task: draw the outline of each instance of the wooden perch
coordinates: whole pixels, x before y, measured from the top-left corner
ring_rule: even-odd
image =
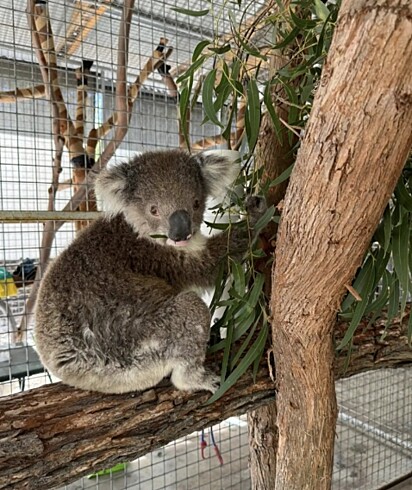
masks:
[[[43,98],[45,95],[45,84],[32,87],[19,89],[18,87],[12,90],[0,92],[0,103],[14,103],[20,100],[26,99]]]
[[[116,463],[130,461],[189,433],[214,424],[231,416],[243,413],[275,400],[275,390],[264,359],[254,384],[250,373],[245,374],[232,389],[213,405],[204,405],[210,395],[201,392],[190,395],[175,390],[167,383],[141,393],[121,395],[106,395],[77,390],[59,383],[45,386],[1,399],[0,430],[0,489],[16,490],[52,488],[75,480],[94,471],[112,467]],[[378,368],[396,367],[412,362],[412,352],[407,343],[408,315],[401,324],[397,319],[389,326],[385,340],[381,339],[384,330],[385,318],[368,327],[368,318],[362,322],[354,339],[351,359],[345,371],[346,352],[338,356],[335,367],[336,378],[341,378]],[[336,326],[336,342],[340,342],[349,325],[342,322]],[[216,370],[215,360],[209,358],[209,366]]]
[[[55,49],[56,55],[63,55],[70,56],[75,53],[83,41],[87,36],[91,30],[96,24],[100,16],[106,12],[111,0],[104,0],[96,7],[78,0],[74,5],[74,10],[67,29],[65,33],[65,37]],[[13,103],[18,100],[27,99],[40,98],[44,97],[46,92],[44,84],[33,87],[21,88],[17,88],[13,90],[0,92],[0,103]]]
[[[74,10],[67,29],[65,33],[65,37],[59,44],[56,49],[57,53],[68,56],[68,57],[76,52],[96,24],[98,20],[106,11],[111,1],[112,0],[103,0],[96,4],[78,0],[73,4]]]

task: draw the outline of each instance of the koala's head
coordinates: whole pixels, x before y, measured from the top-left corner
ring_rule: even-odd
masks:
[[[123,213],[126,219],[141,236],[155,236],[162,235],[167,237],[167,243],[179,246],[187,245],[192,237],[200,230],[208,196],[220,197],[224,191],[233,181],[238,171],[237,166],[221,156],[205,154],[190,155],[183,150],[148,152],[129,161],[103,170],[96,180],[95,188],[97,196],[101,199],[104,211],[112,216]]]

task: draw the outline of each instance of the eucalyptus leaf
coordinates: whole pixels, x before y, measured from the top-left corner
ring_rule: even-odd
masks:
[[[392,231],[392,227],[391,212],[389,206],[387,206],[386,210],[385,210],[383,219],[384,239],[384,249],[385,253],[389,251],[389,247],[391,242]]]
[[[351,286],[359,293],[364,289],[368,279],[370,271],[373,267],[373,260],[370,255],[366,260],[366,261],[360,269],[355,280]],[[346,312],[356,299],[349,293],[344,300],[341,307],[342,311]]]
[[[179,77],[176,79],[176,83],[179,84],[183,82],[185,80],[191,77],[193,77],[194,73],[202,66],[206,58],[206,56],[205,55],[201,55],[196,61],[192,63],[190,67]]]
[[[355,331],[363,317],[371,295],[373,292],[374,275],[374,271],[373,267],[370,267],[367,272],[364,285],[362,292],[363,293],[363,297],[362,301],[358,302],[355,308],[354,314],[350,323],[347,331],[344,337],[341,342],[336,349],[340,350],[344,347],[349,343],[353,336]]]
[[[291,18],[293,22],[298,28],[306,30],[307,29],[309,30],[314,28],[316,26],[317,22],[314,20],[306,19],[298,17],[293,11],[291,8],[289,11]]]
[[[390,287],[389,301],[388,306],[388,310],[385,331],[389,327],[392,321],[397,315],[399,311],[400,295],[400,287],[399,280],[395,278],[397,276],[394,276],[394,281],[393,279],[392,284]]]
[[[412,195],[411,195],[406,187],[402,175],[401,177],[398,181],[395,191],[395,195],[399,202],[404,208],[410,212],[412,212]]]
[[[294,167],[294,164],[292,164],[275,179],[272,181],[271,182],[269,187],[271,188],[276,186],[287,180],[290,176]]]
[[[270,88],[270,84],[267,84],[264,92],[263,101],[267,109],[273,123],[276,135],[281,145],[282,145],[283,141],[282,132],[282,125],[276,110],[275,109],[272,102],[272,98]]]
[[[195,48],[192,55],[192,63],[196,61],[199,57],[204,49],[204,48],[210,44],[210,41],[206,40],[203,40],[202,42],[201,40]]]
[[[233,386],[236,382],[247,370],[250,366],[261,353],[266,343],[268,332],[267,325],[263,325],[255,342],[233,371],[221,385],[219,388],[206,403],[211,404],[217,400],[228,390]]]
[[[282,41],[278,43],[273,46],[273,49],[281,49],[291,44],[298,35],[300,32],[300,28],[296,27],[295,27],[284,37],[283,41]]]
[[[233,322],[230,322],[227,329],[227,335],[225,341],[225,347],[222,362],[221,373],[221,377],[222,381],[226,378],[226,374],[229,366],[229,361],[231,352],[231,348],[233,333],[234,329]]]
[[[223,54],[229,52],[231,49],[230,43],[220,47],[209,47],[208,49],[216,54]]]
[[[406,304],[410,281],[409,278],[409,252],[410,232],[409,221],[405,215],[400,226],[396,227],[393,233],[393,245],[392,250],[394,266],[402,291],[401,314],[405,311]]]
[[[194,10],[176,7],[172,7],[171,10],[175,11],[175,12],[190,16],[197,17],[206,16],[210,11],[209,9],[199,10]]]
[[[260,106],[259,93],[256,81],[257,80],[251,79],[248,84],[247,89],[247,102],[245,116],[245,122],[248,141],[249,146],[249,150],[252,152],[256,144],[258,138],[260,126],[261,108]]]
[[[216,69],[212,69],[208,74],[205,79],[203,84],[202,99],[203,107],[208,118],[212,123],[218,126],[223,127],[223,126],[217,117],[213,99],[214,95],[214,90],[216,78]]]
[[[234,287],[236,291],[241,297],[245,295],[246,283],[245,279],[245,275],[243,267],[239,262],[232,262],[231,266],[231,270],[233,277],[233,279]]]
[[[275,211],[275,208],[272,204],[265,212],[257,222],[254,227],[257,233],[258,232],[264,228],[265,228],[267,224],[271,221],[274,215]]]
[[[323,0],[314,0],[315,7],[315,11],[318,18],[324,21],[326,21],[328,18],[330,14],[329,10],[326,6],[322,1]]]

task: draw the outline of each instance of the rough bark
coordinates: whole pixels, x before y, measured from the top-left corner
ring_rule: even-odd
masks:
[[[412,80],[410,74],[412,63],[412,5],[409,0],[385,0],[378,3],[370,0],[344,0],[309,122],[286,195],[283,215],[278,237],[271,304],[273,345],[276,362],[279,443],[277,455],[275,488],[285,490],[330,489],[336,417],[336,405],[333,370],[334,354],[332,337],[335,314],[344,292],[344,283],[350,283],[398,179],[412,144],[410,125],[412,114]]]
[[[229,417],[274,401],[275,391],[264,359],[255,384],[247,373],[223,398],[212,405],[204,405],[209,395],[203,392],[190,395],[175,391],[169,384],[142,393],[112,396],[76,390],[59,383],[2,398],[0,404],[0,489],[16,490],[29,489],[45,490],[73,481],[93,471],[111,467],[116,463],[129,461],[203,427],[207,427]],[[341,354],[336,365],[335,376],[342,377],[377,368],[394,367],[412,363],[412,350],[408,347],[407,334],[408,315],[401,324],[397,319],[388,329],[385,341],[380,340],[386,324],[384,319],[369,327],[366,319],[354,340],[353,358],[345,371],[346,353]],[[344,322],[336,327],[336,343],[342,339],[348,325]],[[210,367],[215,368],[215,361],[211,360]]]

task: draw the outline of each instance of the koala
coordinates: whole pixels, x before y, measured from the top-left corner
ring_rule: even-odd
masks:
[[[45,366],[65,383],[81,389],[110,393],[121,393],[144,390],[156,385],[168,375],[176,389],[187,391],[206,390],[213,392],[218,388],[219,378],[203,366],[210,332],[210,311],[195,289],[212,287],[221,261],[227,263],[228,252],[236,261],[247,251],[253,226],[266,209],[264,199],[253,195],[247,202],[248,226],[234,226],[226,232],[209,237],[202,236],[200,230],[208,196],[218,196],[233,181],[235,166],[223,158],[201,154],[194,156],[180,150],[150,152],[102,171],[96,180],[95,190],[103,205],[103,216],[87,227],[50,265],[41,283],[36,309],[35,342],[40,357]]]

